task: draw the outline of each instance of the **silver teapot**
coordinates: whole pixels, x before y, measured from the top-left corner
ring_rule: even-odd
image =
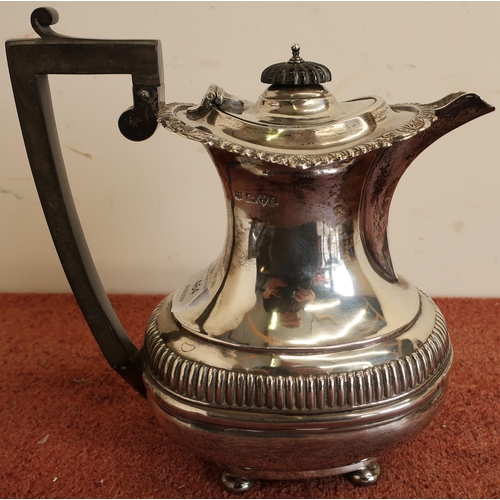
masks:
[[[60,36],[49,27],[58,20],[55,10],[44,8],[33,11],[31,22],[40,39],[8,40],[7,53],[15,98],[28,155],[44,212],[62,264],[86,320],[110,365],[148,400],[156,418],[171,436],[221,466],[223,483],[231,492],[245,492],[259,479],[297,479],[344,474],[357,485],[374,484],[381,476],[377,458],[383,451],[411,439],[430,422],[442,402],[453,355],[445,320],[433,301],[394,270],[388,246],[387,230],[389,207],[398,182],[412,161],[435,140],[462,124],[495,110],[473,93],[456,92],[430,104],[389,104],[375,95],[339,103],[324,85],[332,78],[327,66],[302,59],[298,45],[293,46],[290,60],[266,67],[260,80],[268,86],[255,102],[240,99],[212,84],[199,103],[163,103],[160,42],[143,40],[88,40]],[[119,120],[120,131],[130,140],[146,140],[158,125],[204,145],[221,178],[227,209],[227,236],[219,257],[164,299],[152,313],[141,350],[134,347],[115,314],[98,277],[83,236],[66,177],[50,101],[48,74],[131,73],[134,104]]]

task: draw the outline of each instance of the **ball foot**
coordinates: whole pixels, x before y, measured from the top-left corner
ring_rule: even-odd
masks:
[[[377,461],[371,461],[359,469],[345,474],[345,476],[349,481],[355,485],[360,486],[374,485],[380,478],[381,470],[379,465]]]
[[[250,490],[254,487],[256,483],[253,479],[246,477],[236,475],[226,471],[222,473],[222,482],[225,488],[231,493],[244,493]]]

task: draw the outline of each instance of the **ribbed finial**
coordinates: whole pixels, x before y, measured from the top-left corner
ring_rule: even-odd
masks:
[[[296,44],[291,47],[292,53],[292,57],[286,62],[278,63],[270,66],[264,70],[261,76],[261,81],[272,85],[289,86],[297,86],[316,85],[331,81],[331,74],[328,68],[321,64],[309,61],[305,61],[300,55],[300,46]]]

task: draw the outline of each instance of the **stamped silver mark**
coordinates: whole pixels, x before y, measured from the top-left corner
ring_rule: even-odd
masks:
[[[249,192],[235,191],[234,196],[236,201],[244,201],[250,204],[260,204],[261,206],[265,206],[274,207],[278,206],[278,197],[266,194],[259,194],[259,195]]]

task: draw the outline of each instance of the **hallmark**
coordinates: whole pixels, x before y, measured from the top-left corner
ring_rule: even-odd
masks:
[[[234,196],[236,201],[240,201],[244,200],[246,203],[253,204],[259,204],[264,207],[265,206],[274,207],[278,206],[278,197],[266,194],[261,194],[257,195],[253,193],[238,191],[234,191]]]

